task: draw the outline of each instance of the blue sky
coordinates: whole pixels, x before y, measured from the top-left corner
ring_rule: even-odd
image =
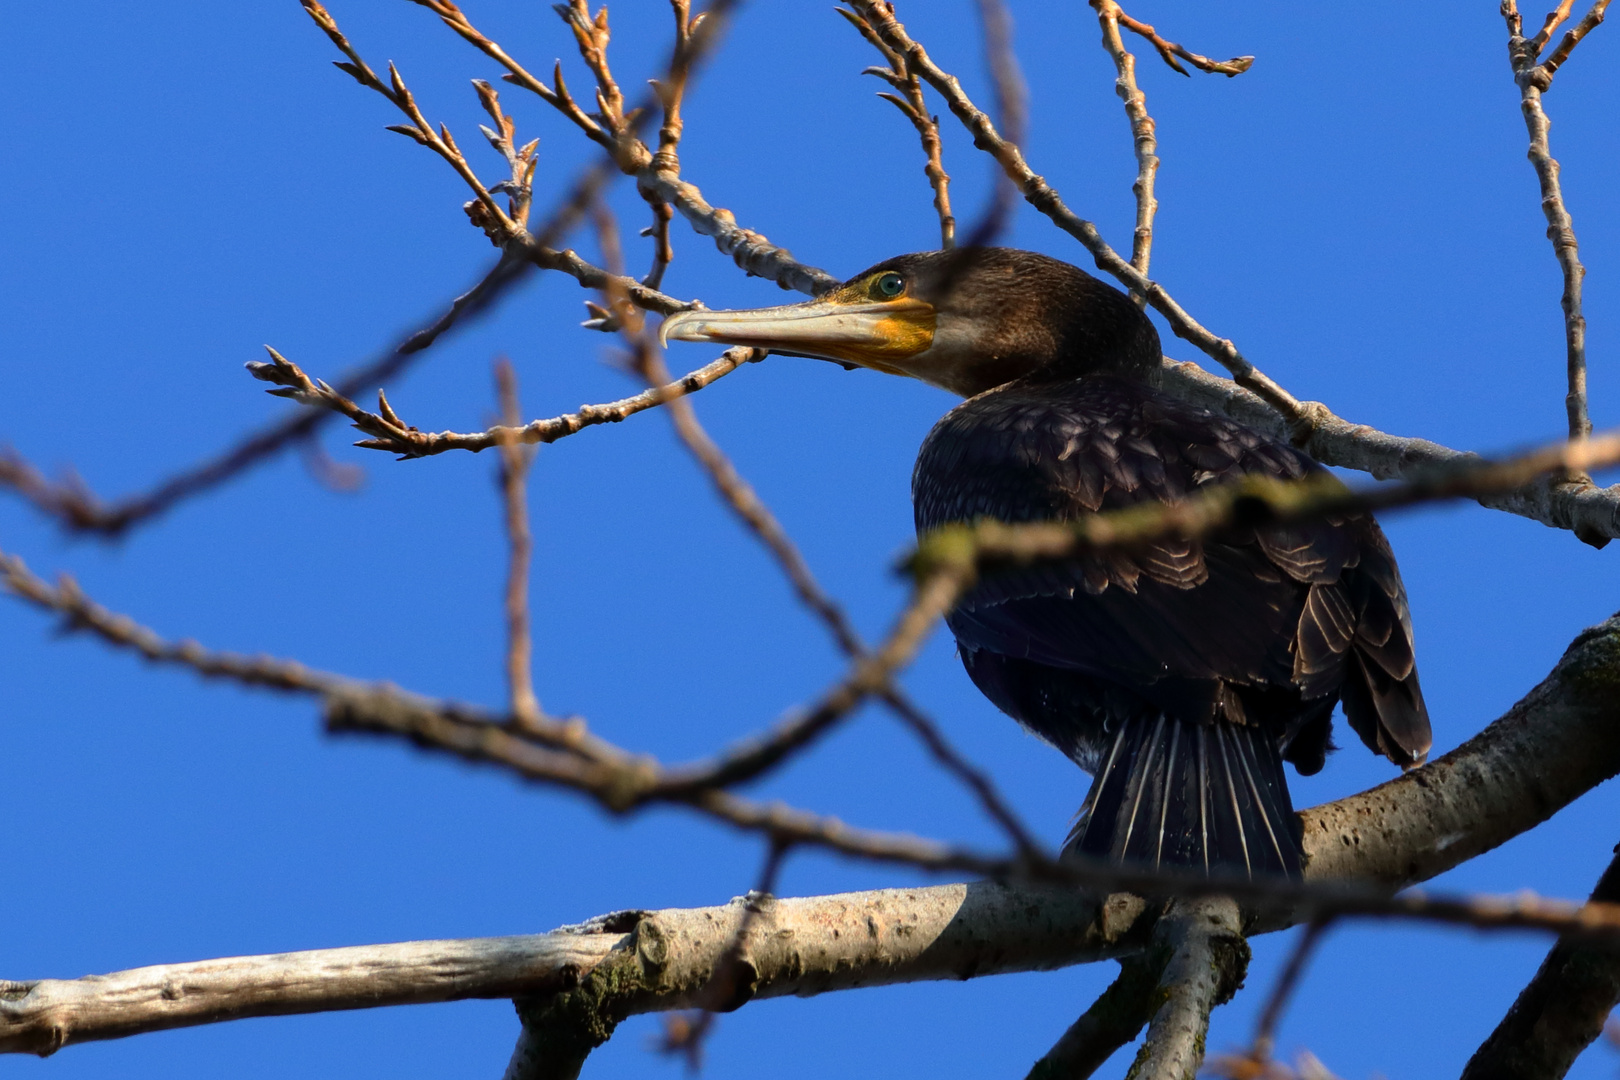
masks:
[[[9,11],[0,72],[9,125],[0,165],[0,438],[51,471],[71,466],[105,496],[135,491],[286,409],[241,370],[265,342],[325,378],[375,353],[476,278],[492,251],[461,215],[461,181],[427,152],[381,128],[399,117],[330,66],[334,51],[292,0],[134,5],[61,1]],[[8,795],[0,861],[9,868],[0,978],[74,976],[150,963],[402,939],[534,932],[617,908],[720,903],[754,883],[758,845],[670,810],[614,821],[571,797],[392,745],[323,738],[312,704],[145,668],[9,602],[0,608],[0,786]],[[1242,78],[1183,77],[1138,56],[1163,160],[1153,274],[1197,317],[1297,394],[1389,431],[1487,451],[1557,438],[1564,428],[1560,294],[1495,4],[1221,5],[1127,8],[1200,53],[1259,58]],[[114,544],[65,537],[14,498],[0,500],[0,546],[165,633],[476,702],[500,702],[502,539],[489,454],[403,463],[355,449],[335,424],[322,445],[367,473],[359,494],[328,492],[290,455]],[[536,666],[540,699],[625,745],[679,760],[761,727],[837,676],[837,654],[652,413],[543,449],[534,474]],[[827,5],[748,4],[690,99],[682,165],[711,202],[840,277],[938,237],[914,135],[860,71],[874,56]],[[873,636],[904,596],[892,562],[910,540],[909,475],[917,444],[951,399],[916,383],[780,357],[731,375],[694,400],[702,419],[792,531],[821,579]],[[1620,607],[1614,559],[1544,526],[1467,506],[1388,520],[1409,589],[1439,752],[1467,739],[1540,680],[1576,632]],[[1099,967],[756,1004],[721,1020],[707,1075],[1021,1075],[1113,975]],[[1331,935],[1280,1035],[1349,1078],[1454,1073],[1495,1023],[1546,949],[1542,939],[1360,925]],[[5,1059],[8,1077],[490,1076],[504,1066],[517,1026],[508,1003],[471,1003],[237,1023],[69,1048],[51,1060]],[[567,278],[537,275],[486,320],[430,352],[389,394],[406,419],[425,428],[477,429],[491,417],[491,359],[510,355],[534,417],[633,390],[602,337],[577,328],[587,295]],[[1028,0],[1012,4],[1032,101],[1029,159],[1115,246],[1128,246],[1135,164],[1109,61],[1083,3]],[[1614,328],[1620,320],[1616,41],[1605,27],[1560,72],[1546,105],[1584,260],[1594,422],[1620,423]],[[889,718],[870,710],[759,791],[867,824],[991,844],[996,835]],[[994,712],[937,635],[906,684],[1054,844],[1085,791],[1085,776]],[[424,105],[494,178],[468,79],[497,73],[426,11],[397,0],[333,0],[332,12],[375,67],[394,58]],[[1604,786],[1546,825],[1442,879],[1447,888],[1585,895],[1617,842],[1615,791]],[[541,4],[478,0],[468,14],[538,71],[560,55],[576,89],[587,85],[566,30]],[[668,291],[727,307],[780,301],[679,223]],[[970,3],[911,0],[898,13],[940,61],[986,101]],[[667,6],[657,0],[620,0],[611,57],[627,88],[656,71],[667,47]],[[524,137],[540,136],[540,190],[568,179],[593,151],[563,120],[513,88],[504,95]],[[788,863],[780,892],[804,894],[909,883],[915,875],[804,854]],[[1391,770],[1353,744],[1293,791],[1305,806],[1379,783]],[[1216,1014],[1212,1048],[1242,1042],[1288,941],[1257,939],[1249,993]],[[678,1075],[646,1049],[655,1021],[630,1021],[589,1066],[592,1077]],[[948,122],[945,159],[964,219],[980,206],[990,166]],[[1026,210],[1011,242],[1085,263],[1076,244]],[[1596,1047],[1571,1075],[1607,1078],[1620,1061]],[[622,181],[613,195],[631,234],[643,211]],[[711,355],[682,345],[671,366],[694,367]]]

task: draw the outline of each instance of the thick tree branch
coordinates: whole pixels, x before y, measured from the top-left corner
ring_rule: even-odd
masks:
[[[1148,1032],[1131,1068],[1132,1080],[1194,1080],[1202,1063],[1211,1010],[1230,999],[1243,982],[1251,952],[1242,934],[1242,919],[1236,903],[1220,896],[1176,901],[1154,927],[1154,946],[1170,954],[1157,988],[1162,1000],[1150,1022]]]
[[[50,1053],[68,1044],[255,1016],[461,999],[565,995],[567,1009],[613,1023],[627,1015],[697,1006],[745,915],[745,898],[721,907],[615,914],[543,935],[346,948],[151,967],[82,979],[0,983],[0,1052]],[[1037,894],[993,884],[955,885],[759,901],[746,959],[750,972],[736,989],[736,1006],[755,997],[803,996],[860,987],[1062,967],[1126,951],[1134,943],[1114,930],[1131,928],[1141,902],[1121,899],[1102,911],[1095,899],[1066,890]]]
[[[1610,905],[1571,906],[1525,899],[1459,901],[1411,894],[1393,898],[1323,886],[1353,880],[1395,889],[1437,875],[1541,823],[1587,790],[1620,772],[1620,621],[1620,615],[1580,635],[1548,678],[1485,732],[1441,758],[1371,791],[1302,813],[1307,884],[1213,885],[1265,905],[1251,931],[1272,930],[1330,913],[1429,918],[1461,925],[1530,927],[1564,933],[1620,932],[1620,910]],[[725,949],[740,912],[731,908],[615,915],[559,934],[486,943],[384,947],[363,964],[367,949],[320,953],[174,966],[79,980],[0,984],[0,1050],[40,1052],[70,1043],[240,1017],[466,997],[540,994],[571,977],[580,1003],[603,1016],[688,1007]],[[861,986],[1060,967],[1135,952],[1145,946],[1152,915],[1136,896],[1047,888],[980,883],[776,902],[769,913],[763,948],[752,955],[751,996],[806,995]],[[1107,868],[1092,876],[1164,889],[1166,878]],[[375,991],[364,995],[332,971],[376,979]],[[981,861],[972,868],[989,874],[1015,872],[1011,864]],[[960,864],[937,847],[936,869]],[[494,966],[468,967],[482,955],[500,958]],[[837,849],[882,858],[880,850]]]
[[[1558,1080],[1565,1076],[1576,1057],[1602,1033],[1609,1014],[1620,1001],[1620,952],[1590,942],[1558,941],[1502,1021],[1468,1063],[1461,1080]],[[1615,856],[1589,897],[1594,902],[1620,902],[1620,855]]]

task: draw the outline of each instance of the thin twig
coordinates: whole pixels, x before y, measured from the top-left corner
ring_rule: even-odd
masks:
[[[1582,39],[1593,29],[1603,22],[1609,0],[1595,0],[1592,6],[1576,26],[1567,31],[1557,48],[1539,65],[1545,70],[1549,77],[1559,69]]]
[[[1504,899],[1431,897],[1409,892],[1392,898],[1379,886],[1192,877],[1182,872],[1056,859],[1040,852],[998,857],[911,836],[854,829],[835,820],[776,804],[760,804],[714,788],[664,783],[700,772],[698,767],[665,768],[560,724],[528,729],[456,704],[417,697],[386,686],[368,686],[289,663],[209,653],[192,644],[169,645],[132,621],[94,606],[75,589],[53,589],[0,552],[0,570],[12,592],[37,607],[73,616],[68,625],[89,630],[114,645],[209,675],[323,695],[328,730],[385,734],[577,791],[620,813],[657,802],[681,804],[775,843],[810,845],[869,860],[1004,879],[1013,877],[1096,890],[1191,896],[1227,895],[1271,913],[1276,925],[1331,915],[1418,919],[1483,927],[1521,927],[1582,936],[1620,932],[1620,906],[1547,901],[1527,894]],[[1596,783],[1620,771],[1620,727],[1608,689],[1611,679],[1620,617],[1579,637],[1547,681],[1513,711],[1454,752],[1371,793],[1303,813],[1308,879],[1348,877],[1398,886],[1442,872],[1540,822]],[[875,661],[903,662],[960,585],[945,575],[912,601]],[[1387,822],[1417,813],[1423,827],[1387,831],[1387,843],[1340,835],[1340,820],[1362,821],[1371,797]],[[1490,791],[1491,813],[1476,811],[1480,770],[1502,774]],[[1416,849],[1388,849],[1395,838],[1410,839]]]
[[[644,288],[655,290],[661,288],[663,277],[674,257],[670,234],[670,227],[674,212],[667,202],[655,198],[649,202],[655,223],[642,233],[654,239],[654,253],[652,265],[640,282]]]
[[[624,111],[626,129],[616,137],[581,109],[567,91],[558,66],[551,87],[533,75],[499,45],[476,28],[460,8],[446,0],[412,0],[436,13],[455,33],[508,70],[502,78],[531,91],[561,111],[611,154],[616,167],[637,180],[638,191],[651,203],[656,199],[675,208],[699,234],[713,238],[717,248],[749,273],[808,294],[819,294],[836,286],[840,281],[822,270],[801,263],[759,233],[739,226],[732,212],[710,205],[696,186],[683,179],[677,170],[668,168],[635,133],[656,98]],[[717,0],[692,21],[688,46],[681,60],[689,71],[716,46],[724,21],[742,0]]]
[[[501,441],[498,485],[502,496],[504,525],[509,547],[508,570],[504,604],[507,624],[506,668],[511,715],[525,727],[538,725],[543,713],[534,688],[529,601],[529,585],[532,544],[527,505],[526,490],[528,472],[534,456],[534,449],[508,436]],[[503,357],[496,362],[495,373],[500,410],[507,431],[521,425],[521,408],[516,375],[509,360]]]
[[[0,551],[0,586],[35,607],[62,615],[61,629],[64,633],[87,632],[116,647],[132,650],[152,663],[185,667],[205,677],[226,679],[243,685],[287,691],[326,694],[341,691],[350,685],[350,680],[296,663],[263,655],[253,656],[208,650],[190,638],[171,642],[127,616],[109,610],[89,599],[71,576],[61,574],[54,587],[30,571],[21,558]]]
[[[1020,851],[1035,851],[1038,845],[985,775],[954,750],[935,725],[891,682],[892,673],[907,661],[896,658],[869,657],[866,646],[840,606],[822,589],[806,561],[784,528],[702,426],[688,402],[674,400],[668,408],[679,438],[701,465],[724,502],[769,551],[801,601],[825,624],[842,651],[858,664],[857,670],[800,718],[782,726],[768,736],[750,741],[710,767],[692,786],[716,785],[715,776],[744,778],[750,769],[774,767],[784,754],[797,751],[824,734],[875,692],[920,739],[933,757],[967,786],[988,815],[1006,831]],[[650,383],[656,386],[669,378],[658,343],[642,321],[629,311],[619,321],[632,352],[632,365]],[[597,219],[605,260],[614,281],[623,279],[615,272],[622,257],[615,223],[605,208],[598,208]],[[623,298],[608,293],[609,307],[623,308]],[[858,666],[872,660],[867,670]]]
[[[1478,455],[1460,451],[1421,438],[1397,436],[1339,417],[1320,402],[1301,402],[1308,422],[1302,432],[1260,397],[1194,363],[1165,360],[1158,373],[1164,388],[1184,400],[1237,420],[1273,438],[1286,441],[1296,435],[1295,444],[1322,463],[1366,472],[1380,479],[1406,479],[1422,475],[1435,466],[1478,460]],[[1554,528],[1571,530],[1583,542],[1601,548],[1620,533],[1620,486],[1601,488],[1590,482],[1572,483],[1543,478],[1510,492],[1478,495],[1477,500],[1486,507],[1522,516]]]
[[[886,46],[860,14],[842,7],[834,9],[883,55],[888,67],[868,67],[862,72],[882,79],[896,90],[897,94],[881,93],[877,96],[895,105],[917,131],[926,159],[924,170],[933,194],[933,203],[940,223],[941,250],[955,247],[956,221],[951,209],[949,189],[950,178],[943,167],[942,146],[937,116],[930,113],[918,77],[907,68],[904,56]]]
[[[1140,22],[1121,10],[1118,14],[1120,23],[1128,29],[1151,42],[1168,66],[1184,75],[1191,76],[1177,61],[1177,57],[1185,59],[1204,72],[1223,74],[1230,78],[1245,72],[1251,67],[1255,58],[1251,56],[1236,57],[1227,61],[1213,61],[1206,57],[1189,51],[1179,44],[1168,42],[1157,34],[1153,26]]]
[[[1057,192],[1029,167],[1016,143],[1002,136],[989,116],[975,106],[955,78],[936,66],[922,46],[908,36],[888,5],[872,0],[848,0],[890,47],[906,56],[908,65],[946,99],[951,110],[973,136],[975,145],[991,154],[1023,193],[1025,200],[1084,245],[1100,269],[1122,282],[1128,289],[1145,295],[1152,306],[1163,315],[1174,332],[1226,367],[1238,383],[1260,396],[1304,432],[1310,423],[1300,401],[1248,361],[1230,340],[1219,338],[1191,317],[1159,284],[1146,277],[1105,242],[1093,223],[1081,218],[1066,206]]]
[[[1515,80],[1521,91],[1521,108],[1529,135],[1529,157],[1537,173],[1548,234],[1563,276],[1562,306],[1565,324],[1567,381],[1566,408],[1570,440],[1589,438],[1592,428],[1588,407],[1585,345],[1586,324],[1582,308],[1582,286],[1585,270],[1581,264],[1572,219],[1564,203],[1559,177],[1560,166],[1550,153],[1549,134],[1551,123],[1542,106],[1542,92],[1550,87],[1553,70],[1569,55],[1561,46],[1562,56],[1553,66],[1536,63],[1538,53],[1557,25],[1567,17],[1570,4],[1566,2],[1549,15],[1541,33],[1527,41],[1519,32],[1521,22],[1513,0],[1504,0],[1502,10],[1509,27],[1509,57]],[[1593,5],[1597,21],[1601,21],[1603,0]]]
[[[1330,920],[1313,920],[1303,928],[1258,1020],[1249,1055],[1258,1067],[1263,1067],[1270,1061],[1275,1049],[1275,1035],[1283,1013],[1296,991],[1305,970],[1331,924]]]
[[[389,125],[388,130],[402,134],[439,155],[457,172],[472,191],[487,221],[483,221],[468,208],[475,223],[484,227],[498,247],[521,230],[521,226],[500,207],[465,158],[446,126],[441,124],[436,131],[423,114],[399,72],[391,62],[388,66],[389,82],[385,84],[376,74],[342,33],[335,20],[319,0],[299,0],[305,10],[348,61],[333,64],[361,84],[385,97],[411,121],[406,125]]]
[[[291,446],[307,441],[330,414],[316,410],[298,410],[290,416],[246,436],[222,453],[166,478],[145,492],[110,502],[102,501],[75,479],[53,484],[20,456],[0,451],[0,486],[13,490],[65,528],[110,539],[123,536],[134,527],[152,521],[181,502],[227,482]],[[352,395],[393,378],[455,326],[464,326],[489,310],[531,271],[529,264],[522,259],[504,254],[473,288],[455,299],[435,321],[410,335],[386,353],[338,378],[334,386],[341,394]]]
[[[1135,58],[1125,47],[1118,28],[1123,14],[1115,0],[1090,0],[1097,13],[1103,36],[1103,45],[1113,59],[1117,70],[1116,91],[1123,103],[1132,130],[1134,151],[1138,164],[1138,175],[1132,188],[1136,204],[1136,220],[1133,238],[1131,265],[1145,276],[1150,264],[1154,217],[1158,206],[1154,193],[1155,178],[1160,162],[1156,152],[1155,124],[1146,108],[1145,97],[1135,79]],[[1146,296],[1134,291],[1132,297],[1139,307],[1146,305]]]
[[[617,422],[678,397],[697,392],[745,363],[755,362],[765,357],[765,351],[739,347],[727,350],[720,358],[669,383],[610,403],[581,406],[578,411],[517,426],[495,425],[480,433],[423,432],[401,420],[379,391],[379,412],[367,411],[320,380],[310,378],[298,366],[271,349],[271,362],[252,362],[247,366],[254,377],[279,385],[291,392],[269,391],[315,408],[329,410],[350,417],[354,427],[372,437],[354,443],[360,447],[396,453],[403,458],[428,457],[456,449],[477,452],[502,445],[508,440],[531,445],[552,443],[592,426]]]

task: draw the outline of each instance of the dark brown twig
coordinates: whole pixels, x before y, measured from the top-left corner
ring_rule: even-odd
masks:
[[[1275,984],[1258,1021],[1248,1056],[1257,1068],[1263,1069],[1271,1060],[1275,1049],[1275,1035],[1285,1009],[1296,991],[1305,970],[1331,924],[1330,920],[1313,920],[1303,928],[1285,965]]]

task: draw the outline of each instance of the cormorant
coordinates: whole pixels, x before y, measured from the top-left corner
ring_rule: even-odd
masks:
[[[947,619],[969,676],[991,701],[1095,776],[1066,848],[1115,861],[1248,875],[1300,877],[1304,854],[1281,763],[1311,775],[1324,764],[1336,702],[1366,746],[1404,768],[1424,762],[1432,739],[1416,670],[1406,594],[1390,547],[1372,516],[1353,515],[1294,525],[1234,529],[1198,542],[1167,540],[1137,550],[1003,570],[980,580]],[[1160,341],[1153,324],[1124,294],[1074,266],[1024,250],[981,248],[905,255],[879,263],[809,303],[745,311],[687,311],[665,320],[663,338],[745,345],[913,377],[966,397],[934,427],[921,449],[912,480],[917,531],[956,522],[1061,520],[1150,500],[1171,501],[1249,473],[1296,479],[1325,471],[1301,450],[1159,391]]]

